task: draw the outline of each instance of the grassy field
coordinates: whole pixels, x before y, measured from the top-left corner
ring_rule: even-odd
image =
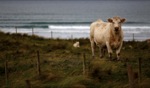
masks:
[[[98,53],[98,47],[96,50],[96,58],[92,60],[91,54],[90,43],[88,39],[76,39],[72,40],[58,39],[45,39],[40,37],[34,36],[29,36],[25,34],[14,34],[4,33],[0,32],[0,88],[6,88],[4,87],[13,88],[27,88],[27,79],[32,88],[129,88],[127,69],[127,64],[130,64],[133,68],[134,72],[138,72],[138,58],[142,58],[141,82],[139,85],[143,88],[150,88],[150,68],[149,70],[150,64],[150,45],[146,41],[140,42],[133,41],[131,42],[124,42],[124,44],[121,53],[121,61],[109,61],[107,53],[105,57],[100,59]],[[39,51],[41,71],[41,75],[39,77],[37,70],[37,51]],[[6,84],[5,76],[5,62],[8,61],[8,80]],[[83,76],[83,55],[85,54],[86,73]],[[80,43],[81,48],[76,48],[72,47],[73,43],[77,41],[81,42]]]

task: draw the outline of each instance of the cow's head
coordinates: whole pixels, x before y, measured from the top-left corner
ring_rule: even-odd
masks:
[[[121,29],[121,24],[125,22],[126,19],[125,18],[121,18],[117,16],[116,17],[110,18],[109,17],[108,22],[112,23],[114,27],[114,31],[117,32],[119,32]]]

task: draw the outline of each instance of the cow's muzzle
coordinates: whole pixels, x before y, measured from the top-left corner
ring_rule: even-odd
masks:
[[[115,30],[116,32],[119,31],[119,27],[115,27]]]

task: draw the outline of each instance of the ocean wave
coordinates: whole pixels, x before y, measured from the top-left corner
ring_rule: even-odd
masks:
[[[90,26],[88,25],[50,25],[47,27],[51,30],[50,31],[61,33],[89,33],[90,32],[89,28],[90,30]],[[123,26],[122,28],[124,32],[124,33],[128,33],[128,34],[132,33],[133,35],[133,33],[137,34],[142,33],[150,33],[150,26]]]
[[[88,25],[49,25],[48,28],[53,29],[89,29],[91,27]],[[150,29],[150,26],[122,26],[123,29]]]
[[[125,24],[150,24],[150,22],[141,22],[131,21],[127,21],[129,22],[125,22]]]
[[[124,26],[121,28],[126,29],[150,29],[150,26]]]
[[[77,25],[49,25],[49,28],[52,29],[89,29],[89,26],[85,26]]]
[[[28,30],[32,31],[31,30],[33,27],[34,31],[35,32],[48,32],[63,33],[86,33],[86,34],[90,32],[90,26],[88,25],[80,25],[82,24],[78,25],[72,25],[74,24],[68,25],[60,25],[56,24],[58,25],[49,25],[48,27],[44,26],[46,27],[41,27],[41,25],[37,25],[40,27],[30,26],[26,26],[18,27],[18,31],[29,32]],[[142,33],[149,33],[150,35],[150,26],[126,26],[128,25],[122,27],[122,28],[125,34],[126,33],[128,34],[133,33],[137,34]],[[10,31],[14,31],[15,29],[15,27],[12,27],[12,30],[11,27],[8,28],[2,28],[5,30]]]

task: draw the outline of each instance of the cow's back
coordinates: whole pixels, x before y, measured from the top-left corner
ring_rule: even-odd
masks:
[[[93,39],[97,45],[104,44],[105,44],[105,41],[106,43],[108,36],[109,38],[109,31],[111,27],[111,24],[106,22],[101,21],[99,22],[95,21],[97,22],[95,22],[91,24],[91,28],[90,32]]]
[[[99,29],[97,28],[99,27],[102,22],[103,24],[103,21],[102,20],[98,20],[94,22],[90,25],[90,39],[93,39],[94,37],[94,33],[95,29]]]

